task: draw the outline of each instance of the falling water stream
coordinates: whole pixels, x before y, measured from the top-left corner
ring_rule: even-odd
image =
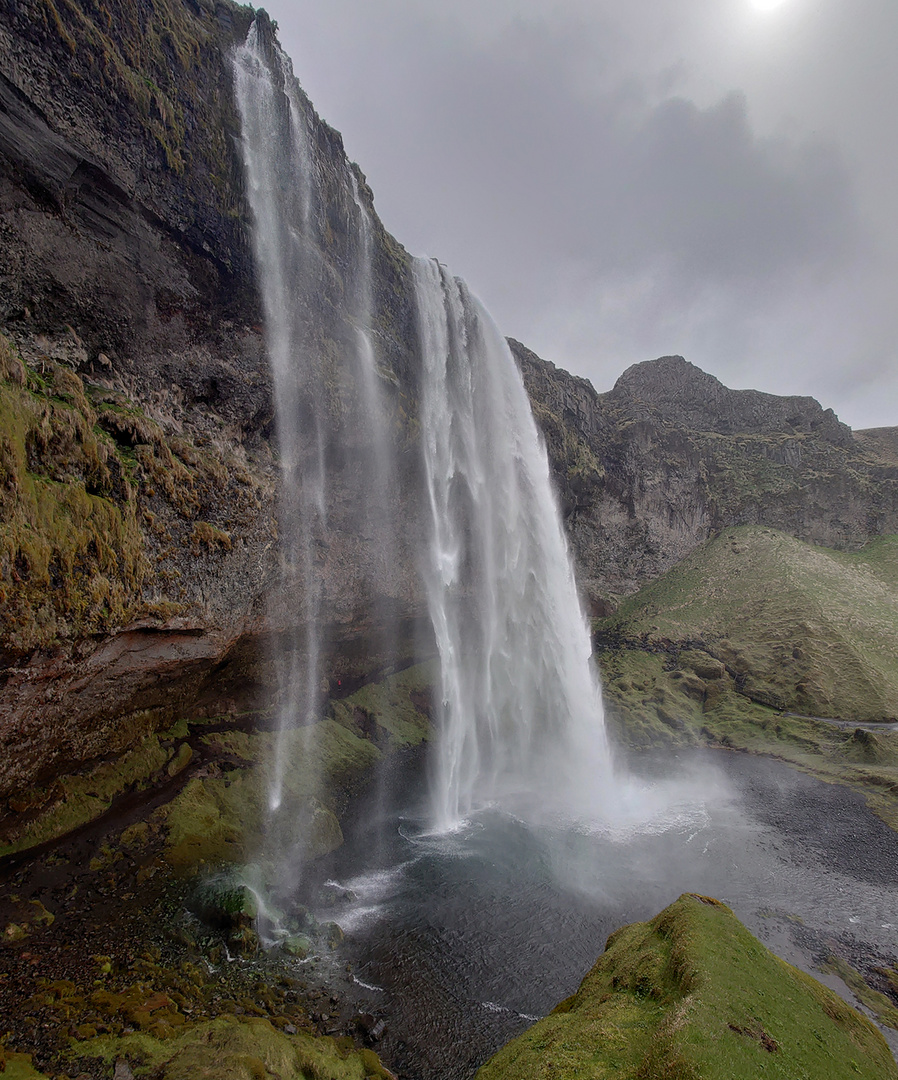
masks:
[[[482,305],[436,261],[416,260],[413,270],[418,310],[423,382],[421,409],[422,437],[432,529],[424,572],[428,601],[441,661],[439,734],[432,804],[436,830],[457,828],[472,808],[499,801],[525,814],[532,803],[570,813],[597,812],[612,784],[599,694],[591,659],[591,645],[550,480],[548,462],[534,422],[522,381],[507,344]]]
[[[613,782],[590,640],[550,479],[549,468],[521,378],[507,345],[482,305],[437,262],[418,259],[410,267],[417,313],[420,377],[420,436],[426,488],[416,502],[430,518],[429,535],[417,555],[440,661],[436,754],[431,779],[432,826],[441,832],[460,827],[469,811],[498,802],[519,813],[555,811],[573,819],[601,813]],[[254,25],[235,59],[237,97],[243,122],[243,146],[275,391],[283,489],[281,523],[285,577],[300,580],[303,607],[295,621],[303,640],[290,640],[277,659],[286,673],[280,691],[281,721],[270,786],[271,846],[289,848],[289,838],[276,823],[290,754],[313,758],[315,749],[293,735],[298,728],[313,733],[319,694],[322,629],[328,621],[315,557],[326,528],[331,461],[325,443],[330,411],[321,345],[312,337],[316,303],[326,286],[324,219],[330,229],[333,209],[321,215],[308,110],[284,53]],[[346,164],[344,187],[353,197],[342,209],[354,238],[343,274],[342,317],[351,328],[343,356],[360,403],[356,436],[368,444],[367,499],[356,511],[389,562],[396,486],[393,441],[378,368],[372,283],[373,225],[354,170]]]
[[[322,746],[329,628],[335,617],[327,590],[328,558],[347,559],[345,552],[332,557],[333,537],[349,518],[352,531],[367,548],[368,563],[356,570],[366,592],[376,598],[394,560],[392,512],[397,482],[390,415],[378,363],[372,278],[372,225],[354,168],[344,161],[338,187],[352,196],[342,208],[343,265],[329,262],[325,252],[332,227],[326,180],[314,155],[311,107],[294,77],[289,59],[256,22],[234,55],[235,91],[242,122],[242,148],[253,222],[253,238],[272,374],[280,471],[279,548],[282,572],[272,599],[272,623],[286,625],[272,646],[278,684],[271,694],[278,704],[276,735],[269,765],[268,820],[260,854],[270,880],[258,882],[260,892],[283,892],[301,877],[307,851],[330,818],[322,803]],[[389,656],[393,631],[388,611],[375,609],[374,619],[382,628],[381,653]],[[329,508],[335,500],[352,506],[337,523],[329,520]],[[351,452],[356,460],[351,488],[340,474]],[[342,301],[336,316],[328,306],[338,282]]]
[[[315,539],[325,530],[327,511],[327,472],[322,425],[325,417],[320,356],[308,334],[308,298],[314,293],[321,272],[320,256],[312,234],[314,187],[306,119],[287,57],[278,50],[267,56],[257,24],[253,23],[245,45],[235,53],[235,85],[243,126],[244,162],[254,219],[253,240],[265,314],[266,338],[273,379],[281,473],[280,540],[284,587],[303,598],[304,608],[289,639],[278,648],[278,738],[271,766],[268,803],[274,829],[282,800],[288,735],[298,729],[310,733],[317,718],[322,590],[313,566]]]

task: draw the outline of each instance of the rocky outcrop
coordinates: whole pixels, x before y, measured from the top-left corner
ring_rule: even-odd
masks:
[[[898,531],[898,466],[889,429],[855,434],[813,399],[731,390],[680,357],[666,357],[629,367],[609,393],[598,394],[590,384],[541,360],[519,343],[511,342],[547,446],[583,588],[592,603],[594,614],[605,615],[621,600],[680,561],[697,545],[730,525],[759,524],[774,527],[799,539],[839,549],[856,549],[876,535]]]
[[[0,497],[0,615],[0,797],[122,748],[176,715],[248,708],[259,683],[272,681],[265,667],[273,638],[295,636],[303,598],[279,588],[277,448],[271,384],[254,273],[229,52],[244,39],[254,12],[222,0],[82,3],[77,0],[5,0],[0,9]],[[369,208],[380,349],[388,359],[402,470],[414,474],[414,334],[406,254],[379,225],[363,175],[346,161],[341,139],[301,97],[313,138],[321,198],[316,225],[325,284],[306,311],[311,342],[335,363],[355,332],[340,305],[355,240],[347,226],[355,188]],[[380,579],[371,572],[387,545],[357,518],[360,448],[347,410],[334,416],[330,531],[316,565],[325,593],[332,653],[324,658],[324,675],[351,686],[384,661],[375,624],[387,610],[400,624],[392,644],[409,653],[422,606],[408,549],[400,546]],[[275,33],[263,11],[258,17],[270,41]]]

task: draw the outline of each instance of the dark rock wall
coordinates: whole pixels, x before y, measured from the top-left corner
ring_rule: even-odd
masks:
[[[898,531],[898,464],[888,430],[855,434],[813,399],[731,390],[680,357],[667,357],[631,366],[607,394],[598,394],[586,380],[569,375],[516,342],[511,342],[544,435],[583,588],[598,615],[607,614],[619,601],[684,558],[697,545],[721,529],[735,524],[764,524],[803,540],[841,549],[857,549],[873,536]]]
[[[279,590],[277,451],[272,392],[254,273],[229,51],[244,39],[254,12],[222,0],[1,0],[0,5],[0,483],[0,795],[122,748],[174,715],[244,708],[259,703],[272,637],[291,633],[302,599]],[[379,357],[389,373],[403,481],[413,485],[415,470],[415,339],[406,253],[379,225],[363,175],[345,159],[341,138],[305,102],[313,133],[320,199],[317,225],[327,283],[308,304],[310,339],[338,366],[351,333],[340,307],[345,278],[354,256],[349,220],[352,168],[372,216]],[[374,642],[374,611],[396,615],[400,647],[409,649],[422,608],[407,547],[398,550],[384,579],[371,586],[372,551],[382,560],[382,538],[363,534],[354,516],[361,476],[347,411],[336,411],[331,436],[339,451],[331,494],[331,534],[320,563],[336,647],[325,671],[332,679],[355,680],[383,660]]]

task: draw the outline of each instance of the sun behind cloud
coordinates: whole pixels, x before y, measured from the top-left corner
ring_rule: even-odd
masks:
[[[788,0],[749,0],[751,7],[755,10],[761,12],[767,12],[772,11],[782,6]]]

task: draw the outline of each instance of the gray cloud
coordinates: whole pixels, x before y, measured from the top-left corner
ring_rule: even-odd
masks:
[[[348,151],[368,174],[383,221],[410,249],[435,254],[470,281],[505,329],[550,358],[606,387],[627,363],[677,350],[731,384],[814,394],[856,425],[898,422],[898,408],[883,395],[882,380],[895,379],[892,362],[894,261],[863,197],[877,186],[859,173],[857,154],[835,129],[816,133],[813,120],[783,117],[758,134],[749,96],[710,78],[699,88],[707,0],[683,4],[683,17],[671,23],[670,5],[642,0],[623,18],[615,4],[586,5],[570,0],[546,17],[520,3],[442,6],[429,2],[334,0],[325,12],[304,4],[270,5],[301,79],[324,116],[344,131]],[[806,111],[814,64],[801,53],[792,100]],[[757,71],[747,81],[756,97],[767,84]],[[721,61],[705,57],[708,72]]]

